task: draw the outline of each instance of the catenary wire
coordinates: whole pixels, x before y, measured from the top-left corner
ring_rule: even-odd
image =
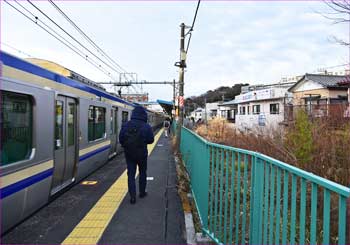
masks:
[[[80,29],[76,23],[61,9],[51,0],[49,0],[49,1],[58,12],[75,28],[97,51],[99,53],[104,57],[111,63],[115,65],[119,69],[124,72],[120,72],[126,80],[128,80],[127,76],[133,80],[135,80],[125,69],[114,60],[104,51],[84,32],[81,28]],[[136,93],[137,91],[135,87],[136,86],[132,86]]]
[[[32,56],[23,51],[20,50],[6,43],[2,42],[1,41],[1,45],[7,46],[8,47],[18,52],[19,53],[23,54],[29,57],[33,57]]]
[[[122,73],[125,79],[127,80],[127,74],[130,78],[131,76],[131,80],[135,80],[134,79],[131,75],[130,76],[124,68],[115,61],[104,51],[85,33],[82,29],[78,27],[72,19],[61,9],[51,0],[49,0],[49,1],[60,14],[77,30],[92,46],[96,48],[97,52],[101,54],[104,57],[124,72]]]
[[[102,69],[101,70],[101,65],[99,65],[95,63],[87,56],[85,56],[77,51],[68,44],[63,41],[58,37],[49,31],[44,27],[27,15],[10,3],[6,0],[4,0],[4,2],[11,6],[14,9],[28,19],[39,26],[41,28],[50,35],[56,39],[70,49],[75,53],[87,61],[96,68],[102,72],[106,75],[113,79],[115,79],[110,74]],[[38,20],[37,16],[36,19],[37,20]]]
[[[83,55],[85,60],[89,59],[91,59],[87,61],[94,63],[95,67],[98,66],[101,71],[105,74],[114,79],[111,75],[111,73],[109,72],[99,64],[85,54],[78,48],[73,44],[65,38],[52,28],[44,22],[41,20],[29,10],[21,4],[16,0],[14,1],[23,9],[28,13],[33,16],[35,20],[36,25],[38,21],[43,24],[43,25],[62,39],[72,47]]]
[[[120,69],[125,72],[127,72],[123,67],[116,62],[104,51],[80,28],[76,25],[74,21],[61,9],[51,0],[49,0],[49,1],[62,16],[82,35],[90,44],[96,48],[99,53],[106,58]]]
[[[189,47],[192,35],[193,28],[196,20],[198,11],[200,5],[200,1],[202,0],[198,0],[198,1],[194,17],[191,28],[190,29],[188,33],[190,34],[187,45],[186,52],[187,54]]]
[[[79,52],[83,54],[79,55],[86,60],[91,63],[97,68],[105,74],[113,79],[113,78],[110,73],[99,64],[93,60],[85,54],[82,51],[69,41],[48,25],[44,22],[41,20],[29,10],[21,4],[16,0],[14,1],[23,9],[28,13],[33,16],[35,20],[34,22],[37,24],[38,20],[41,23],[52,32],[56,34],[59,38],[64,40],[69,45]],[[30,20],[32,20],[31,18]],[[88,60],[89,59],[91,60]]]
[[[61,30],[77,43],[83,48],[96,58],[106,65],[107,66],[114,71],[118,73],[121,73],[120,69],[117,69],[104,61],[99,57],[92,52],[91,50],[86,47],[74,37],[58,24],[44,12],[38,7],[29,0],[26,0],[35,8],[48,19]]]

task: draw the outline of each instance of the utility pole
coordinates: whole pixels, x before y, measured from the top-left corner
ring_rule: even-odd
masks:
[[[184,114],[183,110],[184,104],[184,97],[183,99],[184,93],[184,69],[186,66],[186,53],[184,48],[185,40],[185,24],[181,22],[180,29],[181,27],[180,38],[180,62],[174,63],[176,64],[174,65],[179,67],[179,100],[178,98],[179,118],[177,123],[176,134],[176,138],[175,147],[178,152],[180,151],[181,133],[181,128],[183,124],[183,118]]]
[[[176,84],[175,79],[173,81],[173,105],[174,115],[171,116],[173,116],[173,120],[174,120],[176,113],[176,107],[175,103],[176,95],[176,86],[175,88]]]
[[[206,126],[208,126],[207,119],[207,99],[205,96],[204,100],[205,106],[204,104],[205,116],[205,120]]]

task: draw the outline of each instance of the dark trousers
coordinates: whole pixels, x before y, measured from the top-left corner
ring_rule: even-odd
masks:
[[[135,181],[136,169],[137,165],[139,169],[139,193],[144,193],[146,189],[147,179],[147,157],[144,158],[140,161],[136,161],[130,158],[131,157],[126,157],[127,166],[128,182],[128,186],[130,197],[136,197],[136,190]]]

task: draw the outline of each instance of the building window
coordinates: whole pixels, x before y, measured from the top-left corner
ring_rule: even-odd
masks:
[[[89,141],[93,141],[99,139],[104,138],[105,136],[106,123],[105,116],[106,109],[102,107],[91,106],[89,107],[88,118],[88,139]]]
[[[3,166],[23,160],[27,159],[30,157],[32,150],[33,128],[32,129],[33,121],[33,108],[32,97],[27,95],[17,93],[1,91],[0,118],[0,126],[1,134],[0,141],[1,161],[0,165]]]
[[[253,114],[260,114],[260,105],[253,105]]]
[[[270,114],[279,114],[279,104],[277,103],[275,104],[270,104]]]
[[[234,110],[227,110],[227,119],[234,119]]]
[[[241,106],[240,109],[240,115],[245,115],[245,106]]]
[[[250,112],[250,106],[247,106],[247,113],[249,116]]]
[[[122,114],[122,123],[124,123],[128,121],[128,117],[129,113],[127,111],[123,111]]]

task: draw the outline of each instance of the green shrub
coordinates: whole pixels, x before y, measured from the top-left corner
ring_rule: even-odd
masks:
[[[313,144],[313,137],[312,133],[313,125],[309,120],[307,114],[304,110],[300,110],[297,112],[294,129],[288,131],[286,136],[287,142],[291,148],[298,161],[302,165],[312,162],[313,151],[314,149]]]

